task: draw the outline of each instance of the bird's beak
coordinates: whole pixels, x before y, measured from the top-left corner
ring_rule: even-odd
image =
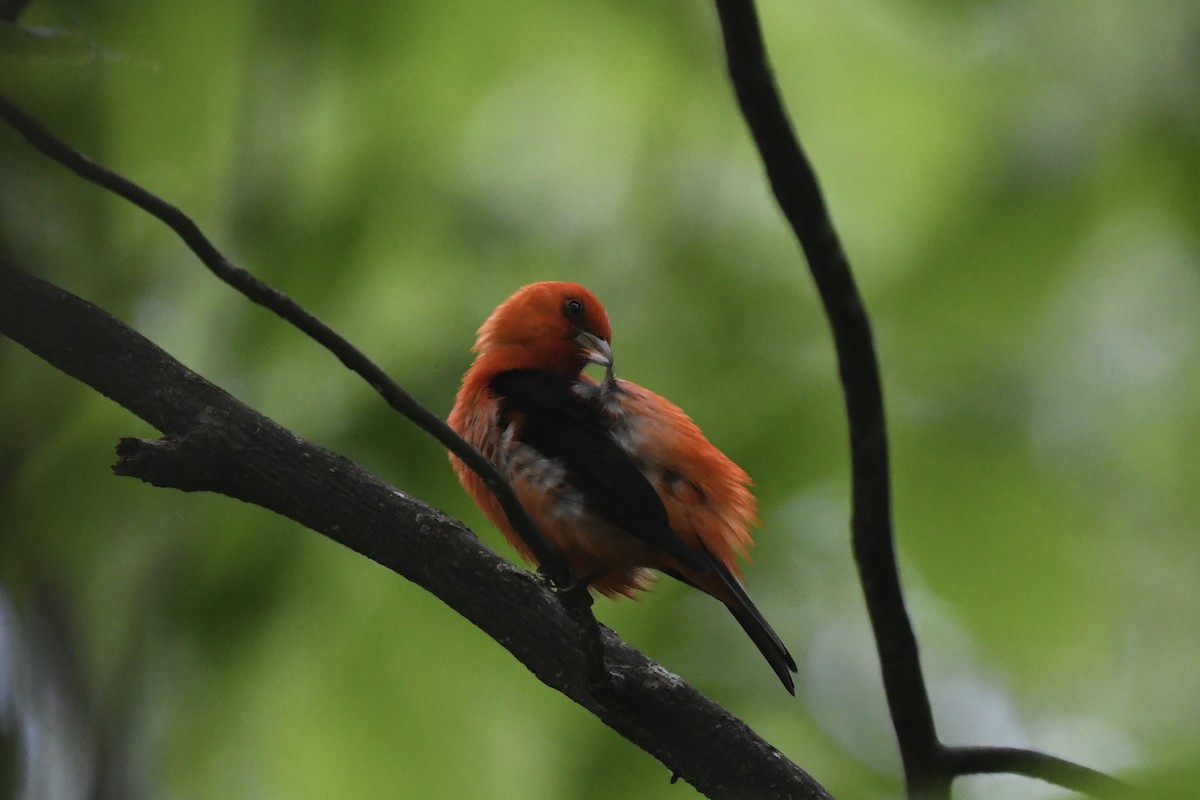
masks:
[[[586,331],[580,331],[574,340],[584,348],[584,355],[587,362],[603,366],[606,371],[606,379],[611,378],[613,370],[613,358],[611,347],[608,342]]]

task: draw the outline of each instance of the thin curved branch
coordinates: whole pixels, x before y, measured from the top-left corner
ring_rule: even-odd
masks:
[[[387,484],[346,459],[309,442],[248,407],[182,365],[157,346],[104,311],[58,287],[0,262],[0,331],[67,374],[91,386],[161,431],[163,439],[122,439],[114,471],[158,486],[220,493],[277,512],[352,549],[425,588],[506,648],[542,682],[561,692],[711,798],[830,798],[822,786],[739,720],[600,625],[610,679],[599,686],[589,677],[588,657],[577,645],[581,624],[540,581],[491,552],[462,524]]]
[[[512,489],[490,461],[453,431],[442,419],[419,403],[377,365],[334,330],[304,309],[284,293],[267,284],[228,259],[180,209],[92,160],[53,135],[38,121],[4,97],[0,95],[0,116],[22,135],[33,147],[82,178],[122,197],[166,224],[214,275],[255,303],[271,311],[313,339],[338,358],[346,367],[366,380],[388,404],[438,441],[482,478],[499,501],[509,520],[536,556],[543,571],[560,587],[575,584],[567,564],[542,535],[521,505]],[[568,595],[574,599],[587,599],[587,593],[573,592]]]
[[[921,669],[916,639],[906,609],[893,546],[887,441],[877,356],[866,312],[812,168],[801,149],[782,104],[768,64],[754,3],[749,0],[717,0],[729,72],[743,115],[753,135],[778,204],[804,250],[832,330],[849,423],[853,483],[852,504],[853,547],[880,657],[886,694],[910,788],[923,786],[939,771],[935,725]]]
[[[802,150],[784,108],[769,65],[753,0],[715,0],[723,37],[729,74],[743,115],[757,146],[776,200],[803,249],[832,331],[849,424],[852,475],[852,544],[879,655],[885,691],[902,758],[907,790],[910,797],[949,798],[951,782],[964,764],[999,767],[969,771],[1008,771],[1007,766],[1031,763],[1065,765],[1071,763],[1038,754],[1043,761],[987,760],[982,757],[988,749],[946,748],[939,742],[920,661],[918,644],[906,607],[897,565],[892,528],[888,450],[881,380],[869,319],[813,169]],[[1035,776],[1073,789],[1077,785],[1055,778],[1095,772],[1073,764],[1074,770],[1044,770]],[[946,752],[965,754],[946,759]]]

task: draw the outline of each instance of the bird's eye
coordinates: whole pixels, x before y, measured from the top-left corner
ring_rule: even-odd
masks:
[[[582,301],[574,298],[570,298],[565,301],[564,306],[564,312],[569,317],[574,317],[584,313],[584,305]]]

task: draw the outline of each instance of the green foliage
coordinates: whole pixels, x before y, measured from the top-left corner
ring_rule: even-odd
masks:
[[[184,208],[231,256],[339,329],[436,411],[448,412],[477,325],[513,288],[535,279],[575,279],[595,290],[611,311],[618,371],[678,401],[757,481],[765,521],[749,586],[801,663],[799,700],[789,701],[734,624],[705,599],[666,582],[642,604],[599,602],[602,619],[750,723],[841,797],[897,797],[897,762],[848,549],[844,423],[828,334],[800,257],[772,202],[724,78],[714,15],[705,3],[407,2],[336,4],[38,0],[16,26],[0,26],[0,89],[84,151]],[[1200,439],[1200,149],[1200,11],[1194,2],[774,3],[762,10],[780,82],[832,205],[876,325],[892,429],[898,544],[941,728],[949,742],[1029,745],[1152,784],[1154,797],[1191,797],[1198,758]],[[38,775],[63,798],[94,764],[127,797],[693,797],[650,758],[538,683],[495,644],[413,585],[307,531],[227,499],[165,492],[111,475],[114,442],[152,431],[7,341],[0,348],[0,686],[56,748],[41,752]],[[215,282],[159,223],[44,161],[6,129],[0,132],[0,248],[6,257],[109,309],[245,402],[472,525],[491,546],[512,555],[459,490],[440,451],[308,340]],[[964,779],[956,797],[1062,797],[1022,778]]]

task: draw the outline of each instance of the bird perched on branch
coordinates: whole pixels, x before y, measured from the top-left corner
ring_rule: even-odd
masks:
[[[572,282],[542,282],[523,287],[498,306],[477,332],[474,363],[465,374],[448,423],[497,466],[545,537],[562,554],[580,581],[606,596],[633,595],[647,587],[655,569],[710,594],[726,605],[789,691],[794,694],[795,661],[743,589],[735,555],[747,556],[750,525],[758,521],[747,474],[713,445],[681,409],[648,389],[614,377],[610,325],[605,309],[590,291]],[[530,548],[514,530],[484,481],[452,455],[455,473],[476,503],[526,560],[534,561]],[[598,382],[582,371],[589,363],[604,366],[606,376]]]

